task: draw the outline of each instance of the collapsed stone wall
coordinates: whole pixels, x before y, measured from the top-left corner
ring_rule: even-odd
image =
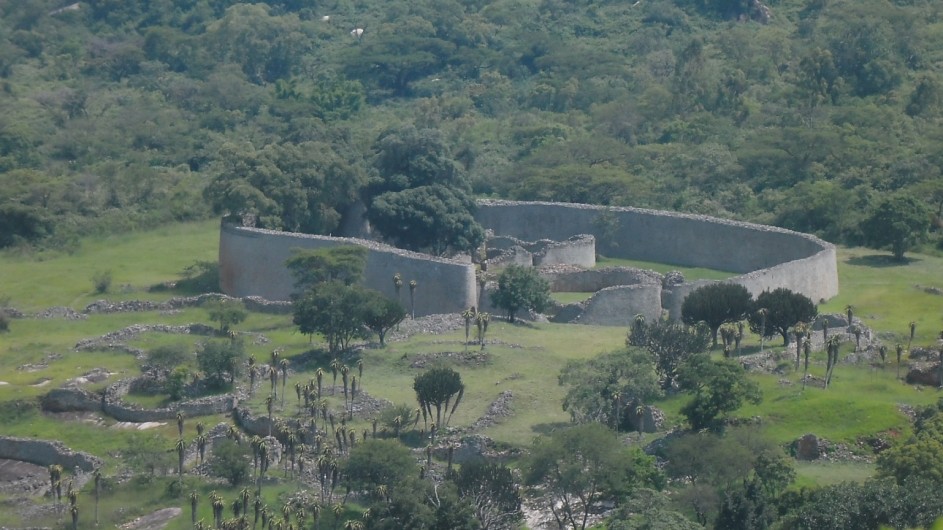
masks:
[[[552,292],[596,292],[608,287],[643,284],[662,284],[662,276],[654,271],[624,267],[607,267],[596,269],[583,269],[576,267],[559,266],[557,267],[543,268],[540,272],[541,276],[550,282]]]
[[[477,287],[473,264],[403,250],[373,241],[353,238],[342,238],[282,232],[237,226],[225,223],[221,226],[219,257],[221,285],[222,291],[232,296],[258,296],[270,300],[288,300],[294,290],[293,279],[285,264],[294,249],[312,249],[343,245],[358,245],[368,249],[365,271],[365,285],[395,299],[396,295],[392,279],[394,274],[399,273],[405,285],[414,279],[419,283],[415,292],[415,308],[417,316],[431,314],[459,312],[470,306],[477,305]],[[409,298],[408,288],[404,285],[400,293],[400,302],[408,308]]]
[[[75,411],[100,412],[118,421],[138,423],[173,420],[179,412],[185,417],[196,417],[231,412],[238,404],[238,398],[232,394],[219,395],[174,403],[167,407],[152,409],[146,409],[123,402],[121,398],[127,394],[132,380],[124,380],[108,387],[102,395],[79,388],[62,388],[51,390],[42,398],[42,409],[51,412],[71,412]]]
[[[77,468],[84,472],[91,472],[97,467],[102,466],[102,461],[95,456],[82,452],[73,451],[58,441],[0,436],[0,459],[5,459],[21,461],[43,466],[47,466],[55,464],[61,465],[65,470],[71,471]]]
[[[487,253],[487,259],[483,266],[491,272],[511,265],[545,267],[559,265],[572,265],[585,268],[591,268],[595,266],[595,238],[587,234],[579,234],[570,237],[563,241],[556,241],[545,239],[528,242],[513,237],[500,235],[489,237],[486,243]]]

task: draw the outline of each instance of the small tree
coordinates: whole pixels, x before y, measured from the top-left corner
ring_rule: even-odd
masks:
[[[649,324],[643,319],[636,318],[627,339],[627,345],[642,348],[650,353],[655,363],[656,368],[662,381],[662,388],[667,390],[673,387],[679,368],[689,357],[706,351],[710,343],[710,333],[706,326],[701,325],[689,326],[665,320],[659,320]]]
[[[764,291],[756,299],[755,306],[757,310],[751,313],[749,323],[752,331],[766,337],[771,337],[775,333],[779,333],[783,339],[783,347],[788,346],[788,334],[790,329],[800,322],[811,322],[817,314],[816,306],[808,297],[785,288],[778,288],[772,291]],[[758,312],[765,309],[765,313]]]
[[[368,303],[369,296],[366,289],[357,285],[348,286],[338,281],[330,281],[319,285],[317,289],[309,290],[302,296],[296,299],[293,305],[293,320],[303,334],[311,335],[317,332],[321,333],[327,342],[330,353],[335,354],[348,348],[351,340],[366,337],[364,326],[364,309]]]
[[[385,336],[388,331],[396,326],[406,318],[406,311],[399,303],[384,296],[380,293],[372,290],[367,290],[366,304],[363,308],[363,317],[365,325],[372,331],[378,335],[381,346],[385,346]]]
[[[112,283],[112,272],[108,269],[103,271],[99,271],[93,274],[92,279],[95,294],[104,294],[108,292]]]
[[[366,264],[367,248],[353,245],[344,245],[333,247],[310,250],[295,249],[292,255],[285,263],[294,278],[296,291],[302,293],[318,284],[331,281],[338,281],[348,286],[361,280]]]
[[[545,310],[551,303],[549,282],[539,276],[535,268],[511,265],[502,271],[497,280],[498,288],[491,296],[492,303],[497,307],[507,311],[509,321],[513,323],[517,312],[521,310],[532,310],[538,312]]]
[[[246,319],[248,314],[243,303],[236,300],[216,300],[205,303],[205,306],[208,312],[210,321],[218,323],[220,334],[225,334],[229,332],[232,326],[236,325],[242,322]]]
[[[464,393],[464,385],[459,374],[450,368],[433,368],[415,377],[413,386],[417,400],[425,416],[432,417],[432,409],[435,409],[436,426],[440,428],[448,424],[448,421],[460,403]]]
[[[899,195],[887,198],[878,203],[861,225],[863,235],[867,246],[877,249],[890,248],[895,260],[903,261],[905,252],[925,239],[930,225],[930,211],[923,202],[911,196]]]
[[[244,364],[245,351],[243,342],[239,340],[232,341],[209,341],[203,344],[197,354],[198,365],[211,386],[222,387],[228,381],[231,385],[240,374]]]
[[[729,283],[713,283],[701,287],[690,293],[683,301],[681,310],[683,322],[692,325],[702,321],[706,323],[711,331],[713,348],[717,346],[717,339],[718,329],[725,323],[736,322],[745,318],[752,308],[752,296],[743,285]]]
[[[693,428],[697,430],[709,427],[719,428],[723,425],[717,421],[740,407],[745,401],[757,404],[763,399],[758,385],[747,378],[742,367],[738,363],[727,361],[712,361],[707,355],[697,355],[685,362],[679,373],[679,384],[682,389],[694,395],[693,399],[682,407],[681,411]]]
[[[458,488],[458,492],[461,497],[469,500],[474,508],[476,518],[483,529],[517,528],[524,518],[521,509],[521,496],[511,470],[505,466],[493,463],[473,460],[462,465],[454,480]]]
[[[213,447],[212,456],[209,463],[210,469],[213,474],[226,480],[233,486],[241,484],[250,477],[249,449],[233,440],[227,438],[217,441]]]

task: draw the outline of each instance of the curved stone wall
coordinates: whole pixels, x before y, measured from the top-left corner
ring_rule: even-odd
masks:
[[[394,274],[399,273],[404,283],[399,296],[403,306],[409,308],[409,282],[415,280],[419,283],[415,293],[415,309],[417,315],[458,312],[477,304],[475,270],[472,264],[406,251],[372,241],[352,238],[342,238],[273,231],[223,224],[221,228],[219,254],[221,289],[231,296],[258,296],[270,300],[288,300],[293,290],[293,279],[284,264],[295,248],[311,249],[350,244],[364,246],[369,250],[365,270],[365,285],[395,299],[396,295],[392,279]]]
[[[773,227],[700,216],[632,208],[555,203],[500,201],[479,201],[476,220],[496,234],[526,241],[550,240],[563,241],[580,234],[594,235],[599,252],[607,256],[734,272],[741,274],[725,281],[744,285],[755,296],[764,290],[784,287],[803,294],[817,302],[839,294],[835,246],[809,235]],[[392,275],[399,272],[405,283],[417,279],[416,314],[455,313],[473,305],[482,306],[477,299],[474,265],[405,251],[367,240],[306,235],[223,225],[220,238],[221,289],[231,296],[258,296],[273,300],[287,300],[292,290],[292,279],[284,265],[293,248],[317,248],[342,244],[356,244],[369,248],[365,284],[395,298]],[[631,289],[604,289],[584,304],[584,314],[575,321],[624,326],[634,314],[659,315],[666,310],[671,317],[678,318],[683,297],[706,282],[691,282],[662,289],[660,285],[637,285]],[[605,232],[599,228],[605,219],[614,220],[617,227]],[[403,287],[400,297],[405,306],[408,301],[408,291]]]
[[[95,456],[82,452],[73,451],[58,441],[0,436],[0,458],[27,462],[42,466],[48,466],[54,464],[59,464],[66,470],[71,471],[77,468],[84,472],[90,472],[102,465],[101,460]]]
[[[838,294],[837,262],[834,246],[813,236],[774,227],[701,216],[633,208],[553,203],[504,201],[479,201],[476,220],[496,233],[527,240],[546,238],[560,240],[582,233],[595,235],[600,253],[613,257],[640,260],[690,267],[700,267],[742,274],[725,281],[743,284],[754,296],[763,290],[784,287],[803,294],[815,301],[826,300]],[[684,284],[663,293],[662,305],[673,318],[679,316],[681,300],[696,286]],[[607,239],[599,228],[601,214],[606,214],[618,224],[613,237]]]

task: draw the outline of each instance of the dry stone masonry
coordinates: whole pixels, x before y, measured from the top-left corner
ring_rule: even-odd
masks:
[[[557,270],[560,264],[590,267],[595,263],[595,252],[612,257],[719,270],[739,274],[725,281],[744,285],[753,295],[781,286],[803,294],[815,301],[826,300],[839,293],[835,246],[813,236],[779,228],[702,216],[632,208],[541,202],[489,201],[479,201],[475,219],[495,235],[488,247],[496,249],[491,267],[513,263],[549,267],[543,271],[558,292],[589,287],[597,293],[584,303],[565,308],[566,322],[626,326],[636,313],[656,317],[665,312],[677,319],[684,296],[710,281],[685,282],[647,271],[620,269],[578,272]],[[331,237],[272,231],[223,224],[220,233],[220,260],[221,290],[232,296],[257,296],[271,300],[288,300],[293,288],[292,278],[284,264],[294,248],[318,248],[351,243],[369,248],[364,284],[395,299],[392,275],[399,273],[405,282],[417,280],[415,314],[458,313],[470,306],[488,307],[479,297],[474,264],[407,251],[365,239]],[[408,292],[400,292],[400,303],[408,305]]]

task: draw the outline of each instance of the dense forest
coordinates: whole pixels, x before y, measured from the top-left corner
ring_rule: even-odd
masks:
[[[0,246],[70,248],[82,234],[124,230],[240,210],[253,210],[268,227],[328,233],[335,230],[345,206],[391,183],[384,171],[411,155],[406,171],[429,171],[429,179],[454,179],[464,191],[456,197],[436,190],[425,195],[444,202],[467,201],[465,194],[673,209],[768,223],[814,233],[837,243],[861,243],[861,223],[880,198],[901,193],[918,197],[938,223],[942,206],[943,81],[937,70],[943,56],[943,4],[926,0],[670,0],[610,1],[352,0],[318,3],[308,0],[273,0],[252,4],[223,0],[90,1],[70,4],[61,0],[0,1]]]

